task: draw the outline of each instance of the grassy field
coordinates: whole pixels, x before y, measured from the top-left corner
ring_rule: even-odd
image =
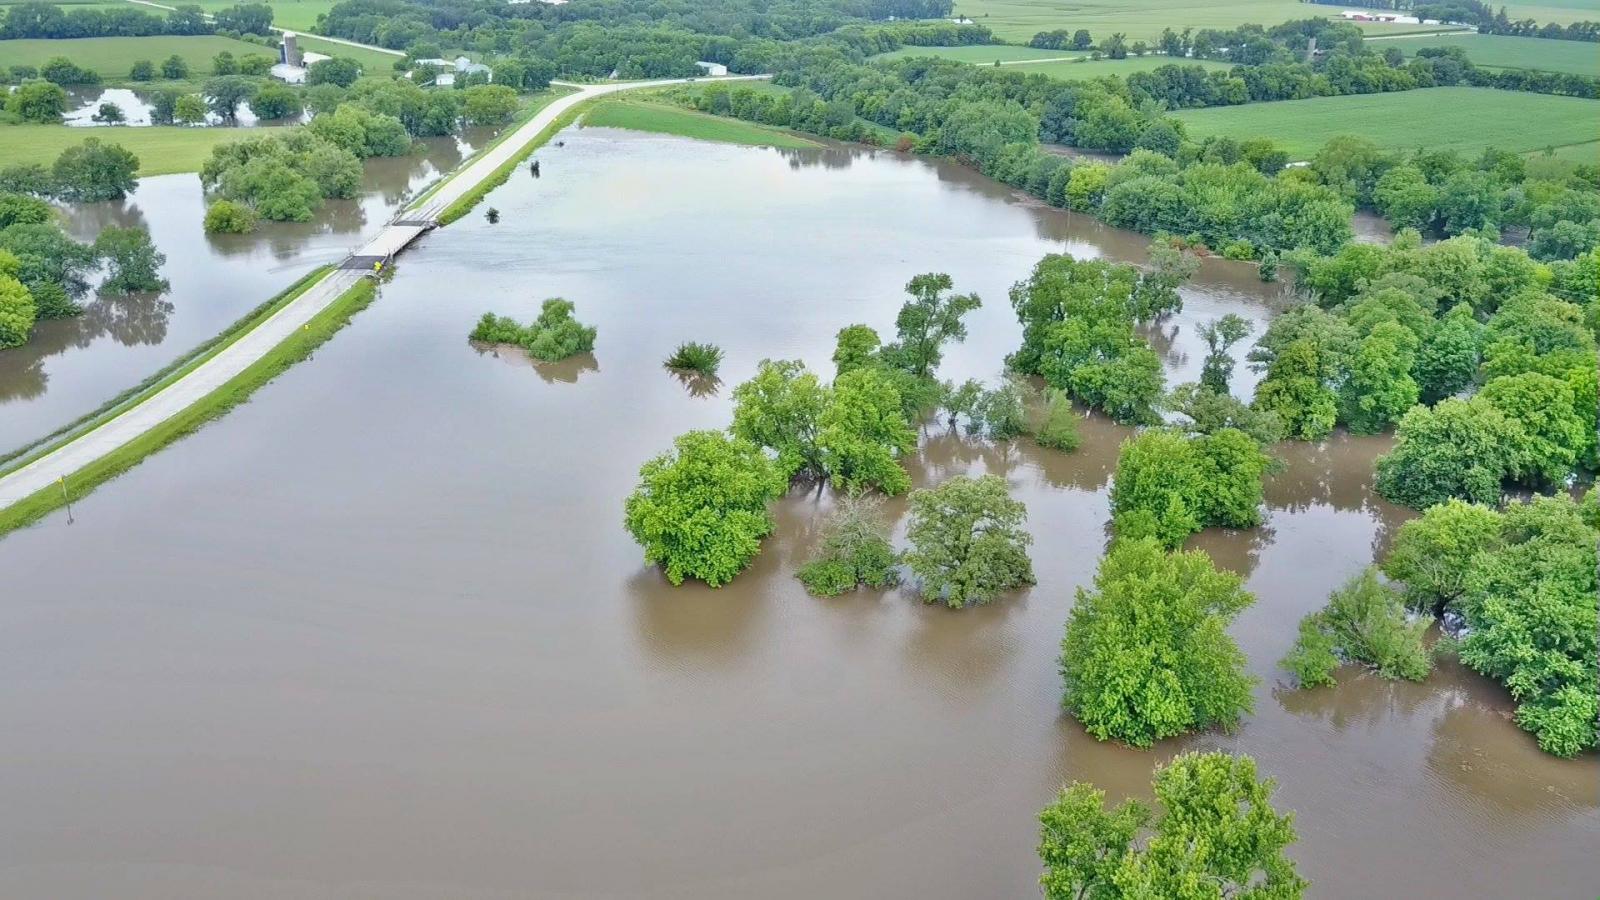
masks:
[[[292,365],[304,359],[341,329],[353,315],[370,304],[376,295],[376,282],[364,277],[291,336],[226,383],[141,436],[65,478],[65,490],[53,485],[0,511],[0,536],[36,521],[61,506],[66,499],[78,500],[105,482],[136,466],[139,462],[231,410]],[[310,286],[305,280],[297,288],[272,304],[256,321],[264,321],[276,308]]]
[[[220,36],[153,36],[58,39],[17,39],[0,41],[0,68],[20,64],[38,66],[54,57],[63,56],[84,67],[96,69],[106,81],[125,80],[133,63],[139,60],[148,60],[159,66],[161,61],[176,53],[188,62],[192,75],[210,74],[213,56],[226,50],[236,57],[251,55],[277,57],[272,48]]]
[[[1330,138],[1341,134],[1359,135],[1389,149],[1431,148],[1473,153],[1490,146],[1522,152],[1600,141],[1600,101],[1468,87],[1448,87],[1384,94],[1353,95],[1181,111],[1174,114],[1185,122],[1192,139],[1221,134],[1241,139],[1260,135],[1280,143],[1297,159],[1306,159]],[[1600,156],[1600,143],[1589,146]]]
[[[1166,26],[1180,32],[1184,27],[1230,29],[1246,23],[1270,25],[1319,15],[1337,17],[1341,9],[1333,6],[1314,6],[1290,0],[1226,0],[1210,3],[1199,0],[1141,0],[1137,3],[1101,0],[956,0],[955,15],[968,17],[992,30],[999,39],[1025,44],[1036,32],[1060,29],[1088,29],[1096,41],[1115,32],[1124,32],[1128,40],[1154,41]],[[1363,28],[1369,33],[1405,33],[1419,27],[1374,25]],[[1565,0],[1565,2],[1593,2],[1589,0]]]
[[[931,56],[978,64],[991,64],[996,61],[1006,62],[1088,56],[1080,51],[1056,50],[1044,50],[1012,45],[976,45],[951,47],[908,47],[875,56],[874,60],[884,60],[908,57]]]
[[[197,171],[216,145],[252,136],[252,129],[213,127],[163,127],[77,128],[60,125],[0,125],[0,158],[6,165],[36,163],[49,166],[63,150],[90,137],[121,145],[140,158],[139,176],[145,176]]]
[[[394,74],[393,63],[402,57],[326,41],[305,35],[297,35],[297,42],[302,49],[331,56],[346,57],[356,60],[363,68],[363,75],[389,77]]]
[[[297,31],[308,31],[314,26],[319,15],[327,13],[337,0],[269,0],[273,13],[273,24],[281,28]],[[183,2],[200,6],[207,14],[214,14],[219,10],[228,8],[236,4],[239,0],[157,0],[169,6],[176,6]]]
[[[817,142],[791,132],[737,119],[711,115],[678,107],[662,101],[631,99],[606,99],[593,106],[582,118],[583,127],[610,127],[681,136],[699,140],[794,149],[819,146]]]
[[[1460,47],[1474,64],[1487,67],[1528,69],[1600,77],[1600,45],[1586,42],[1467,33],[1459,35],[1402,38],[1373,45],[1374,49],[1400,48],[1407,56],[1414,56],[1418,49],[1438,47]]]
[[[1043,74],[1066,80],[1081,80],[1110,75],[1124,76],[1137,72],[1146,71],[1172,64],[1197,65],[1207,68],[1229,68],[1228,64],[1210,60],[1196,59],[1182,59],[1158,55],[1131,57],[1121,60],[1085,60],[1069,62],[1027,63],[1003,66],[1006,70],[1034,74]]]
[[[1563,24],[1585,20],[1600,20],[1600,0],[1539,0],[1539,2],[1518,2],[1518,0],[1509,0],[1502,4],[1490,4],[1496,8],[1504,4],[1508,17],[1514,20],[1532,18],[1541,23],[1552,22]]]

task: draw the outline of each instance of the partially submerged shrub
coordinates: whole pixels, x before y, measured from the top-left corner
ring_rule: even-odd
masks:
[[[1423,639],[1428,622],[1408,619],[1402,593],[1381,583],[1371,567],[1332,594],[1326,607],[1302,619],[1299,639],[1281,664],[1295,676],[1302,687],[1334,684],[1333,671],[1344,661],[1366,664],[1384,678],[1420,681],[1431,671],[1432,662]]]
[[[1041,423],[1035,434],[1036,443],[1048,448],[1068,452],[1076,450],[1080,445],[1080,436],[1078,430],[1079,415],[1063,392],[1052,391]]]
[[[678,370],[695,372],[707,376],[715,376],[724,355],[720,347],[709,343],[685,342],[678,345],[676,349],[664,362],[666,367]]]
[[[873,588],[882,588],[897,583],[898,577],[895,567],[899,559],[889,540],[889,527],[880,514],[881,500],[849,496],[829,520],[816,556],[799,569],[797,576],[812,594],[820,596],[837,596],[864,584]]]
[[[242,234],[252,232],[256,226],[256,217],[254,211],[246,205],[225,199],[220,199],[213,202],[207,210],[204,220],[204,229],[207,234]]]
[[[555,362],[593,349],[596,333],[596,328],[583,325],[573,318],[574,304],[558,297],[544,300],[540,316],[528,327],[518,325],[514,319],[485,313],[469,335],[470,339],[487,343],[518,344],[534,359],[547,362]]]

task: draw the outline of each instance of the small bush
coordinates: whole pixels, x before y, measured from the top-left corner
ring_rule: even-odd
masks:
[[[204,220],[204,229],[207,234],[243,234],[252,232],[256,226],[256,218],[254,212],[247,206],[224,199],[219,199],[208,207]]]
[[[1041,446],[1065,452],[1075,451],[1081,444],[1078,428],[1079,416],[1068,398],[1060,391],[1052,391],[1043,420],[1035,434],[1035,439]]]
[[[1255,249],[1249,241],[1240,240],[1231,242],[1224,246],[1222,253],[1223,257],[1230,260],[1248,260],[1255,257]]]
[[[686,342],[680,344],[676,349],[665,361],[665,366],[673,369],[696,372],[706,376],[715,376],[723,357],[723,351],[714,344],[694,342]]]
[[[501,317],[485,312],[468,337],[472,340],[488,343],[511,344],[522,344],[526,330],[510,317]]]
[[[483,342],[521,345],[531,358],[546,362],[555,362],[593,349],[596,333],[596,328],[584,326],[573,318],[574,304],[558,297],[544,300],[540,316],[530,325],[524,328],[508,317],[499,317],[486,312],[469,335],[469,339]]]
[[[1432,661],[1423,639],[1427,624],[1426,620],[1409,621],[1401,593],[1379,582],[1375,570],[1370,568],[1333,593],[1325,608],[1302,619],[1299,639],[1280,665],[1295,675],[1302,687],[1334,684],[1333,672],[1342,661],[1364,663],[1383,677],[1421,681],[1432,669]]]
[[[899,560],[888,538],[889,529],[879,514],[881,501],[852,497],[845,500],[838,511],[827,523],[818,555],[799,569],[797,576],[811,593],[818,596],[837,596],[864,584],[873,588],[881,588],[897,583],[898,577],[895,567]]]

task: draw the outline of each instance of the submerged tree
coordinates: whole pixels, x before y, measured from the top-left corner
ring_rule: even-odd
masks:
[[[819,420],[830,399],[830,391],[797,360],[762,360],[754,377],[733,389],[734,411],[730,431],[735,435],[774,452],[780,469],[786,477],[804,476],[815,478],[825,477],[827,470],[818,441]]]
[[[691,431],[675,439],[674,450],[650,460],[640,470],[640,483],[625,503],[625,527],[644,548],[646,561],[662,567],[668,580],[677,586],[687,577],[697,578],[716,588],[743,570],[758,551],[760,542],[774,527],[767,505],[785,492],[786,480],[773,462],[754,444],[718,431]]]
[[[528,327],[522,327],[508,317],[498,317],[486,312],[470,334],[470,339],[490,343],[518,344],[534,359],[545,362],[556,362],[580,353],[593,351],[597,330],[591,326],[584,326],[574,318],[575,305],[571,302],[558,297],[543,301],[540,315]]]
[[[1236,314],[1230,313],[1199,327],[1199,333],[1209,349],[1203,364],[1200,384],[1220,394],[1227,394],[1235,361],[1228,351],[1232,346],[1250,334],[1252,327],[1248,320]]]
[[[953,282],[950,276],[942,273],[930,273],[913,277],[905,289],[913,297],[903,305],[896,319],[898,342],[882,350],[890,363],[920,378],[929,377],[942,359],[943,346],[950,341],[961,342],[967,337],[967,329],[961,317],[982,305],[977,294],[950,294]]]
[[[883,588],[897,582],[896,566],[898,557],[889,540],[889,527],[881,515],[881,500],[847,495],[825,525],[817,554],[797,571],[797,576],[811,593],[818,596],[837,596],[864,584],[872,588]]]
[[[1432,661],[1424,642],[1427,621],[1409,619],[1400,593],[1380,582],[1371,567],[1333,593],[1326,607],[1301,619],[1298,640],[1280,664],[1295,675],[1302,688],[1336,683],[1332,673],[1343,662],[1366,664],[1384,678],[1420,681],[1431,671]]]
[[[953,608],[990,602],[999,593],[1035,582],[1027,548],[1033,538],[1022,528],[1027,516],[1024,504],[1009,497],[1004,480],[986,474],[976,479],[958,476],[935,487],[914,492],[910,497],[911,517],[907,535],[912,547],[903,558],[921,582],[921,591],[928,602],[943,601]]]
[[[1067,623],[1059,664],[1065,685],[1063,704],[1095,738],[1118,740],[1141,749],[1168,737],[1212,727],[1231,729],[1252,706],[1252,678],[1244,673],[1245,657],[1227,632],[1227,624],[1254,601],[1237,575],[1217,570],[1202,551],[1168,553],[1153,539],[1120,539],[1102,561],[1092,591],[1079,590]]]
[[[154,247],[147,229],[107,227],[96,238],[93,250],[106,261],[109,273],[101,289],[116,294],[165,290],[169,283],[159,273],[167,258]]]
[[[1040,880],[1046,900],[1143,900],[1147,898],[1298,900],[1308,886],[1284,851],[1297,839],[1291,814],[1280,814],[1270,805],[1275,782],[1259,779],[1253,758],[1213,752],[1181,754],[1153,776],[1157,811],[1131,800],[1107,810],[1104,792],[1079,781],[1062,790],[1057,800],[1040,813],[1041,839],[1038,851],[1046,870]]]
[[[900,393],[890,377],[877,368],[862,368],[847,373],[836,379],[827,405],[818,418],[817,446],[825,469],[836,488],[849,492],[876,488],[888,494],[901,494],[910,487],[910,478],[898,460],[916,448],[916,435],[905,419]]]

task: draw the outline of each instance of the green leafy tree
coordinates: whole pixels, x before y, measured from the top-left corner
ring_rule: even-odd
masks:
[[[303,106],[299,93],[286,85],[270,83],[261,87],[250,101],[252,110],[258,118],[266,120],[282,119],[301,115]]]
[[[466,88],[463,92],[462,114],[468,124],[481,126],[506,124],[514,117],[519,104],[516,92],[508,86],[492,85],[476,85]]]
[[[820,419],[831,398],[831,393],[800,361],[762,360],[755,376],[734,389],[733,425],[729,428],[733,435],[775,452],[778,466],[786,477],[822,478],[827,474],[827,468],[819,442]]]
[[[941,395],[940,406],[944,411],[949,426],[954,429],[961,418],[965,417],[970,423],[970,431],[977,431],[981,426],[979,410],[985,390],[982,382],[976,379],[968,379],[959,385],[952,382],[946,382],[941,385]]]
[[[1254,439],[1237,429],[1225,428],[1210,435],[1191,436],[1171,429],[1149,429],[1123,443],[1111,495],[1114,528],[1120,538],[1151,537],[1168,547],[1177,547],[1187,536],[1210,524],[1239,528],[1259,525],[1263,493],[1262,480],[1272,462]]]
[[[346,88],[351,87],[361,75],[361,65],[354,60],[346,57],[335,57],[314,62],[307,69],[306,83],[308,87],[323,84],[331,84]]]
[[[786,485],[783,475],[755,444],[715,431],[691,431],[675,439],[674,450],[650,460],[640,470],[640,483],[625,503],[625,526],[645,551],[646,562],[662,566],[668,580],[677,586],[687,577],[698,578],[714,588],[727,582],[744,569],[758,552],[761,541],[774,527],[767,505],[783,494]]]
[[[1163,401],[1163,408],[1182,417],[1176,422],[1185,430],[1200,434],[1213,434],[1225,428],[1232,428],[1244,432],[1264,447],[1284,439],[1283,426],[1276,413],[1260,410],[1247,405],[1229,393],[1220,393],[1198,383],[1188,382],[1175,387]]]
[[[205,122],[208,109],[204,99],[198,94],[185,94],[177,98],[174,105],[174,118],[177,123],[185,125],[197,125]]]
[[[916,436],[905,418],[900,393],[891,378],[877,369],[865,368],[846,373],[835,380],[829,401],[818,419],[817,446],[825,469],[837,488],[850,493],[875,487],[890,495],[902,493],[910,487],[910,480],[898,459],[916,447]]]
[[[12,90],[6,100],[6,110],[24,122],[58,124],[70,101],[65,90],[58,85],[48,81],[27,81]]]
[[[1288,436],[1309,441],[1319,440],[1331,433],[1338,416],[1338,397],[1323,377],[1324,370],[1317,347],[1309,341],[1299,341],[1290,345],[1275,358],[1268,369],[1267,377],[1258,385],[1254,405],[1258,410],[1275,415],[1285,429]]]
[[[1035,582],[1027,548],[1033,539],[1023,528],[1027,516],[1024,504],[1009,497],[1004,481],[997,476],[985,475],[975,479],[958,475],[933,488],[914,491],[910,498],[911,516],[907,534],[911,547],[903,559],[920,581],[922,594],[929,603],[941,600],[953,608],[989,602],[1002,592]]]
[[[1577,409],[1571,386],[1562,380],[1536,372],[1492,378],[1480,391],[1478,398],[1501,413],[1512,426],[1518,439],[1511,449],[1510,475],[1515,479],[1537,485],[1562,483],[1573,472],[1594,424],[1592,410],[1587,422]]]
[[[597,330],[591,326],[584,326],[574,318],[575,305],[569,301],[559,298],[551,298],[543,302],[540,314],[531,327],[531,331],[523,344],[529,355],[535,359],[548,362],[558,361],[580,353],[593,351]]]
[[[108,275],[101,289],[116,294],[164,291],[169,284],[159,273],[166,260],[166,256],[156,249],[146,229],[134,227],[129,228],[107,227],[97,236],[94,245],[94,252],[105,260],[108,268]]]
[[[881,515],[881,501],[862,497],[845,496],[837,511],[826,523],[817,553],[797,571],[797,576],[811,593],[818,596],[837,596],[863,585],[877,589],[896,583],[898,557],[889,540],[889,527]]]
[[[1107,810],[1103,792],[1076,781],[1042,812],[1039,853],[1046,869],[1040,880],[1046,900],[1144,900],[1148,898],[1182,898],[1186,900],[1221,900],[1238,897],[1253,900],[1299,900],[1308,886],[1284,850],[1297,840],[1292,814],[1280,814],[1270,804],[1275,782],[1259,779],[1253,758],[1215,752],[1181,754],[1156,772],[1153,785],[1160,815],[1133,799]]]
[[[256,225],[255,215],[248,206],[224,199],[215,200],[208,208],[204,221],[204,229],[207,234],[243,234],[252,232]]]
[[[1232,346],[1250,334],[1252,327],[1248,320],[1236,314],[1230,313],[1200,326],[1199,334],[1207,346],[1208,351],[1203,364],[1200,384],[1220,394],[1227,394],[1235,361],[1228,351]]]
[[[129,79],[133,81],[146,82],[155,79],[156,70],[153,62],[149,60],[136,60],[130,68]]]
[[[1023,391],[1016,382],[1007,379],[994,389],[983,392],[975,405],[973,419],[975,423],[981,423],[984,435],[994,441],[1011,440],[1029,431]]]
[[[1463,593],[1476,556],[1496,543],[1501,526],[1501,514],[1487,507],[1454,498],[1425,509],[1421,517],[1409,520],[1401,526],[1382,565],[1385,574],[1406,585],[1408,599],[1412,606],[1440,615]]]
[[[37,310],[32,295],[24,285],[10,274],[0,274],[0,349],[20,346],[28,341],[35,323]]]
[[[52,175],[57,196],[66,200],[86,202],[120,199],[137,189],[138,157],[118,144],[106,144],[95,138],[87,138],[80,144],[66,149],[57,158],[52,168]]]
[[[919,377],[928,377],[941,361],[943,346],[950,341],[962,342],[967,335],[966,325],[960,320],[966,314],[982,305],[977,294],[960,295],[950,293],[953,283],[949,275],[930,273],[913,277],[905,287],[912,298],[903,305],[896,319],[898,342],[882,351],[893,363]]]
[[[1295,675],[1302,688],[1334,684],[1333,670],[1343,661],[1366,664],[1384,678],[1421,681],[1432,668],[1432,661],[1424,641],[1427,620],[1409,620],[1401,594],[1378,580],[1375,570],[1369,568],[1334,592],[1324,608],[1301,619],[1299,640],[1280,664]]]
[[[1183,302],[1178,290],[1199,268],[1200,262],[1197,256],[1183,250],[1174,240],[1156,240],[1151,243],[1149,250],[1149,268],[1139,276],[1130,299],[1131,310],[1136,321],[1145,321],[1181,311]]]
[[[1463,594],[1451,606],[1462,614],[1466,631],[1459,644],[1460,659],[1470,667],[1505,684],[1518,705],[1516,722],[1534,734],[1543,750],[1566,758],[1600,744],[1600,651],[1595,624],[1600,617],[1596,517],[1565,496],[1512,505],[1504,512],[1499,545],[1476,555]],[[1587,504],[1592,511],[1596,503],[1591,495]]]
[[[1065,686],[1063,705],[1099,740],[1115,739],[1139,748],[1158,740],[1211,727],[1231,729],[1252,706],[1252,679],[1244,673],[1245,657],[1227,633],[1227,624],[1255,600],[1236,575],[1216,570],[1207,554],[1199,551],[1168,553],[1153,539],[1118,540],[1101,563],[1093,591],[1079,590],[1067,623],[1060,664]]]
[[[223,51],[213,56],[211,70],[213,75],[222,76],[239,74],[238,64],[236,59],[231,52]]]
[[[227,122],[237,121],[238,107],[252,99],[258,88],[257,82],[244,76],[224,74],[207,79],[202,86],[202,94],[211,112]]]
[[[188,78],[190,70],[186,60],[178,54],[173,54],[163,61],[160,68],[162,77],[171,80],[179,80]]]
[[[832,358],[836,368],[836,376],[872,364],[881,343],[881,339],[875,330],[865,325],[858,324],[845,327],[838,332],[836,340],[836,348]]]
[[[1458,304],[1441,317],[1437,326],[1425,340],[1417,356],[1413,373],[1420,389],[1420,400],[1430,404],[1456,394],[1471,384],[1477,373],[1482,351],[1484,328],[1477,320],[1471,306]]]
[[[1454,497],[1489,505],[1499,501],[1501,484],[1513,467],[1513,450],[1522,440],[1521,431],[1494,407],[1478,397],[1467,400],[1446,399],[1432,408],[1415,407],[1400,420],[1393,449],[1377,461],[1377,491],[1390,501],[1422,510]]]
[[[1361,434],[1377,433],[1389,427],[1419,401],[1420,389],[1410,374],[1414,365],[1417,339],[1414,333],[1398,322],[1388,321],[1378,324],[1357,346],[1340,391],[1341,416],[1353,432]]]

